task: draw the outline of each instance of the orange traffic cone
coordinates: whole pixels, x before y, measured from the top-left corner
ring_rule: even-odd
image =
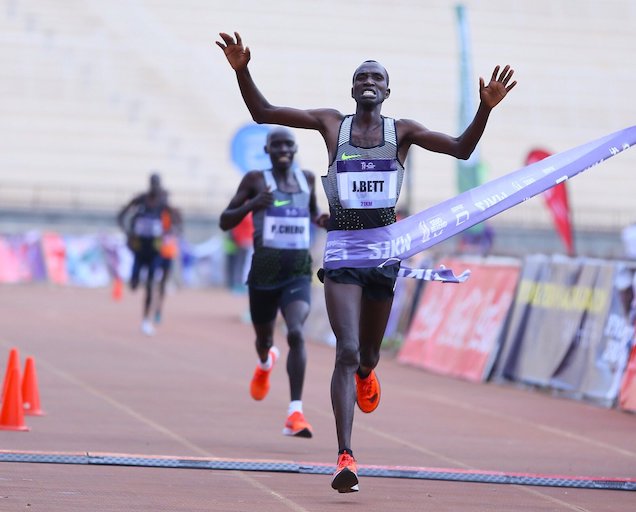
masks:
[[[24,412],[25,415],[40,416],[45,415],[45,413],[40,406],[40,402],[37,377],[35,367],[35,363],[33,357],[27,357],[25,364],[25,369],[22,384],[22,396]]]
[[[112,297],[114,301],[119,301],[122,299],[123,295],[123,283],[122,279],[118,276],[116,276],[113,281],[112,293]]]
[[[20,374],[19,353],[17,348],[11,348],[10,352],[3,383],[2,394],[0,397],[0,401],[4,401],[7,392],[8,382],[13,369],[17,369],[19,376]]]
[[[22,399],[20,387],[20,376],[17,368],[13,368],[8,376],[7,385],[7,389],[0,413],[0,430],[27,431],[30,429],[24,424],[24,415]]]

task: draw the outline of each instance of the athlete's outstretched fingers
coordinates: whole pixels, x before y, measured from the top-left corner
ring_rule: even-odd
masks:
[[[500,67],[498,64],[494,69],[491,77],[491,81],[496,81],[498,72],[499,72]]]
[[[508,66],[507,64],[502,71],[500,75],[500,80],[501,80],[505,77],[508,72],[510,68],[509,64]]]
[[[234,42],[232,36],[228,35],[230,34],[225,33],[221,32],[223,33],[219,33],[219,35],[223,40],[226,45],[232,44]],[[219,44],[221,43],[216,43]]]

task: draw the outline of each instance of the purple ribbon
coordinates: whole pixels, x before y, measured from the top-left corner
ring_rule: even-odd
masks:
[[[435,281],[453,283],[460,283],[466,281],[471,275],[471,270],[465,270],[459,275],[455,275],[453,271],[442,265],[438,269],[424,268],[418,268],[414,269],[401,266],[398,271],[398,277],[406,277],[429,281]]]
[[[340,230],[328,232],[324,255],[324,267],[330,270],[344,267],[357,268],[366,268],[398,263],[510,208],[582,172],[627,149],[636,142],[636,126],[632,126],[588,143],[554,155],[472,189],[432,207],[388,226],[362,230]],[[413,272],[419,269],[403,269]]]

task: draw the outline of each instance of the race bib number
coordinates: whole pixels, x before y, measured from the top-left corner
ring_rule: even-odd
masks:
[[[157,237],[161,236],[163,230],[161,220],[156,218],[138,217],[134,222],[133,231],[135,235],[142,237]]]
[[[374,160],[357,160],[337,161],[337,179],[339,199],[343,208],[356,209],[386,208],[395,206],[397,199],[398,166],[396,159],[378,159]]]
[[[309,212],[307,208],[286,207],[271,207],[267,209],[264,219],[263,236],[263,246],[278,249],[308,249],[310,244],[310,239]]]

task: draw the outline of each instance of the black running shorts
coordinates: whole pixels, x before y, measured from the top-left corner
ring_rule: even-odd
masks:
[[[318,277],[323,284],[325,277],[335,282],[343,284],[353,284],[361,287],[363,296],[373,300],[383,301],[391,299],[394,295],[394,291],[399,268],[399,264],[382,267],[360,268],[319,269],[318,273]]]
[[[264,324],[275,320],[278,310],[283,309],[292,302],[299,300],[311,304],[311,282],[309,276],[295,279],[279,287],[265,289],[249,286],[249,300],[251,317],[254,324]]]

